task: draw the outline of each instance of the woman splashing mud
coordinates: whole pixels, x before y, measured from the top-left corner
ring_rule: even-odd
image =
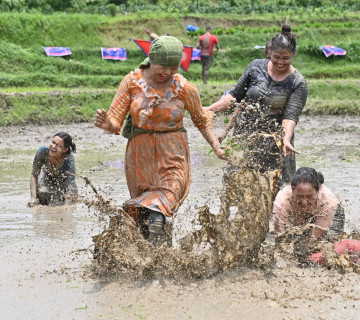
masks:
[[[124,129],[123,134],[128,140],[125,157],[125,169],[127,182],[131,198],[124,205],[125,210],[138,222],[141,232],[150,242],[156,246],[163,244],[166,240],[164,228],[165,222],[165,217],[172,217],[187,196],[191,179],[190,172],[189,151],[186,131],[183,126],[184,112],[188,111],[194,124],[213,148],[216,155],[220,158],[224,158],[224,153],[212,128],[212,113],[202,108],[198,91],[194,85],[187,81],[184,77],[177,73],[183,54],[183,44],[178,39],[168,36],[158,38],[152,42],[149,53],[149,57],[141,64],[139,68],[125,76],[119,86],[108,113],[104,110],[97,110],[94,123],[98,127],[115,134],[119,134],[126,116],[129,113]]]
[[[41,147],[37,152],[34,159],[32,173],[30,181],[30,186],[31,198],[28,204],[31,207],[38,204],[45,205],[59,205],[73,202],[77,196],[77,188],[75,176],[75,160],[73,155],[76,151],[76,146],[69,134],[65,132],[58,132],[52,138],[48,147],[46,146]]]
[[[242,135],[245,140],[257,133],[273,133],[283,127],[282,150],[283,155],[282,164],[282,181],[289,182],[296,169],[294,153],[300,153],[293,147],[294,135],[294,129],[307,100],[307,85],[305,79],[301,74],[292,64],[296,50],[296,38],[290,33],[291,29],[283,27],[283,31],[271,39],[271,52],[270,59],[258,59],[251,62],[247,67],[234,89],[206,109],[216,113],[234,107],[234,99],[239,103],[243,101],[248,105],[234,115],[234,135]],[[257,163],[259,170],[264,171],[268,170],[270,153],[274,154],[273,149],[268,152],[259,152],[253,161]],[[266,149],[267,140],[266,138],[264,144]],[[224,136],[218,138],[224,139]]]

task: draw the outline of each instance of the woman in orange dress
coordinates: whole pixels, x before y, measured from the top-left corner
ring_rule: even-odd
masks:
[[[96,111],[94,124],[99,127],[114,134],[120,134],[125,118],[129,114],[122,134],[128,139],[125,157],[125,172],[131,199],[125,202],[124,207],[134,219],[138,222],[144,237],[155,245],[159,245],[165,242],[165,217],[172,217],[187,196],[191,180],[189,151],[187,134],[183,124],[185,110],[187,110],[194,124],[213,148],[215,153],[219,158],[224,159],[224,153],[212,128],[212,113],[203,109],[201,103],[199,93],[196,87],[177,72],[183,55],[183,44],[177,38],[166,36],[158,38],[152,42],[148,58],[141,64],[139,68],[125,76],[121,82],[111,105],[108,114],[104,109]]]

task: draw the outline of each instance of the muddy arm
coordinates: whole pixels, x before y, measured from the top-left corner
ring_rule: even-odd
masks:
[[[224,160],[226,159],[224,150],[220,148],[220,143],[213,129],[213,128],[210,127],[200,131],[203,136],[212,147],[214,150],[214,151],[218,158]]]
[[[219,142],[221,143],[225,138],[229,132],[233,127],[236,120],[242,110],[244,106],[244,104],[242,101],[236,108],[232,116],[223,133],[218,136]]]
[[[37,198],[37,177],[31,175],[30,182],[30,192],[31,198],[29,202],[28,201],[28,206],[30,207],[34,206],[38,203]]]
[[[282,121],[282,125],[284,129],[283,144],[283,154],[286,156],[294,156],[295,153],[300,154],[297,150],[296,151],[292,145],[291,145],[290,141],[293,135],[295,126],[296,126],[296,122],[293,120],[287,119],[283,119]]]
[[[222,112],[220,111],[225,111],[229,109],[233,106],[233,101],[236,101],[234,97],[230,94],[227,94],[221,98],[216,102],[209,106],[204,108],[205,109],[208,111],[212,111],[215,113]]]

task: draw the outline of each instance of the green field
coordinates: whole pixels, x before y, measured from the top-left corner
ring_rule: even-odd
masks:
[[[201,92],[203,105],[207,105],[217,100],[224,92],[235,84],[249,62],[254,59],[263,57],[263,50],[255,49],[255,45],[263,45],[280,30],[287,17],[297,37],[298,49],[293,65],[307,78],[309,90],[308,101],[304,112],[318,114],[360,114],[360,13],[333,10],[305,11],[296,14],[290,11],[273,14],[267,13],[246,15],[216,14],[188,14],[156,12],[144,12],[113,17],[101,15],[67,14],[59,13],[50,15],[23,13],[0,13],[0,38],[2,45],[0,49],[0,125],[17,125],[29,123],[49,123],[90,121],[96,108],[108,108],[117,87],[123,76],[138,66],[146,55],[129,38],[147,39],[147,35],[142,31],[143,26],[159,34],[167,32],[183,41],[187,45],[196,46],[197,34],[187,35],[186,26],[192,24],[202,28],[210,25],[219,38],[221,50],[215,54],[208,85],[202,85],[201,76],[201,68],[199,62],[193,62],[187,74],[181,70],[185,77],[196,84]],[[124,61],[101,60],[100,47],[126,47],[128,60]],[[42,46],[65,46],[71,49],[73,55],[65,57],[47,57],[43,51]],[[324,43],[344,48],[347,52],[346,56],[332,56],[326,59],[320,48]]]

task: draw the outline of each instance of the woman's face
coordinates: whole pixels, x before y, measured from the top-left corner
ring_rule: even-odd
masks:
[[[159,65],[155,64],[151,64],[150,67],[151,75],[154,80],[159,83],[164,83],[171,79],[178,71],[179,67],[166,67]]]
[[[292,196],[294,201],[297,207],[298,211],[303,212],[308,212],[314,209],[315,209],[317,201],[318,196],[318,192],[311,183],[300,183],[293,189]]]
[[[282,72],[286,72],[290,67],[292,63],[294,56],[294,55],[290,50],[284,49],[282,49],[278,48],[280,49],[275,49],[271,51],[271,61],[275,69],[276,70],[281,73]]]
[[[49,147],[49,152],[50,156],[55,157],[61,157],[67,152],[68,148],[65,148],[64,142],[63,139],[57,136],[54,136],[50,142]]]

